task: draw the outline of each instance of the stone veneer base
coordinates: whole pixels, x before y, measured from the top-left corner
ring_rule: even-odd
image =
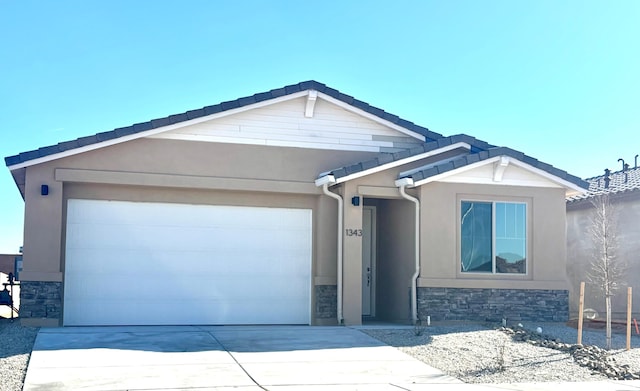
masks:
[[[20,308],[19,315],[23,320],[31,318],[60,319],[62,307],[62,282],[31,281],[20,281]]]
[[[315,285],[315,319],[324,319],[337,318],[337,285]]]
[[[417,292],[418,300],[418,314],[420,319],[426,319],[426,316],[430,316],[432,321],[453,320],[486,321],[499,322],[503,319],[510,321],[551,321],[560,322],[567,321],[569,316],[569,290],[494,289],[466,288],[433,288],[419,287]]]

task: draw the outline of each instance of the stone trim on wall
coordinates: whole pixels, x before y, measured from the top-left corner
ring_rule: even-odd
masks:
[[[490,289],[472,288],[435,288],[419,287],[417,292],[418,300],[418,314],[420,319],[425,319],[429,315],[433,321],[452,320],[486,321],[499,322],[504,318],[510,321],[567,321],[569,316],[569,290]]]
[[[337,318],[337,285],[315,285],[315,315],[316,319],[324,319]]]
[[[21,281],[20,286],[20,310],[19,315],[21,319],[34,318],[60,319],[62,307],[62,282],[28,281]]]

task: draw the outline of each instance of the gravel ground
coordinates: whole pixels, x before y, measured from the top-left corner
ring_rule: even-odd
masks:
[[[0,319],[0,390],[5,391],[18,391],[22,390],[25,375],[33,344],[39,328],[27,327],[21,327],[19,320]]]
[[[515,383],[524,382],[597,381],[606,380],[605,376],[577,364],[571,356],[567,353],[522,342],[517,342],[504,332],[482,325],[453,325],[425,327],[421,336],[415,336],[415,329],[368,329],[364,332],[388,344],[396,347],[408,354],[467,383]],[[626,336],[615,334],[613,338],[613,349],[610,354],[618,365],[627,364],[632,372],[640,372],[640,337],[634,336],[632,340],[632,349],[628,351],[622,350],[626,344]],[[553,323],[539,323],[523,326],[531,330],[542,327],[544,334],[566,343],[576,344],[577,331],[563,324]],[[604,331],[584,330],[583,335],[583,344],[597,345],[603,347],[605,342]]]

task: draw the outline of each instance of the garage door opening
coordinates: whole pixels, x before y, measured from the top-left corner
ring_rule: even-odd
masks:
[[[64,281],[64,325],[143,325],[228,324],[310,324],[312,237],[312,212],[306,209],[195,205],[69,199],[67,208],[66,250]]]

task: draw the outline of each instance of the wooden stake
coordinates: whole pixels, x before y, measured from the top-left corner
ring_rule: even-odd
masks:
[[[630,350],[631,346],[631,326],[632,304],[632,287],[628,287],[628,293],[627,314],[627,333],[626,346],[626,350]]]
[[[580,287],[579,309],[578,325],[578,329],[577,344],[581,344],[582,342],[582,338],[583,318],[584,300],[585,282],[581,282]]]

